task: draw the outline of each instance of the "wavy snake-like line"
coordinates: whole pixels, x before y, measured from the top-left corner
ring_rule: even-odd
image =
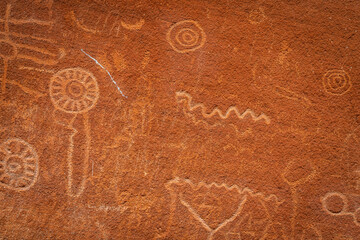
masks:
[[[250,109],[245,110],[242,114],[240,112],[237,107],[233,106],[229,107],[226,111],[224,115],[221,110],[216,107],[214,110],[209,113],[206,112],[206,108],[203,104],[197,103],[193,104],[192,101],[192,96],[189,94],[185,92],[176,92],[176,97],[179,102],[185,101],[183,100],[178,100],[179,97],[184,97],[188,99],[187,104],[189,111],[193,111],[197,109],[198,108],[202,109],[201,110],[202,115],[206,118],[210,118],[216,115],[223,119],[227,119],[231,114],[231,112],[234,112],[236,116],[240,119],[244,119],[249,114],[254,121],[258,121],[262,119],[264,120],[266,124],[270,124],[271,121],[269,117],[262,113],[258,116]]]

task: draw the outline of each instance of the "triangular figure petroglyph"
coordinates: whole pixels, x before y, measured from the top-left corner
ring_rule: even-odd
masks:
[[[276,209],[281,203],[275,195],[265,196],[261,193],[256,193],[248,188],[241,188],[236,185],[229,186],[226,184],[219,184],[214,182],[209,184],[202,182],[195,184],[188,179],[183,179],[177,177],[165,184],[171,195],[172,200],[171,207],[171,214],[170,221],[172,221],[176,203],[176,199],[178,199],[180,204],[186,208],[194,219],[198,221],[201,225],[208,233],[207,240],[211,240],[214,239],[214,235],[231,223],[238,220],[248,219],[245,215],[248,216],[244,211],[244,207],[249,200],[255,198],[259,198],[266,202],[275,202],[274,209]],[[196,205],[195,195],[184,196],[190,194],[189,190],[193,194],[204,191],[208,194],[217,190],[238,195],[233,199],[223,199],[227,202],[231,201],[231,209],[235,210],[231,214],[227,215],[222,214],[221,219],[218,219],[217,215],[212,215],[208,212],[206,215],[202,216],[201,212],[199,212],[200,207]],[[265,225],[264,234],[265,234],[270,225],[270,221]],[[223,205],[223,209],[229,207]],[[181,189],[176,190],[177,186]],[[223,194],[225,196],[219,196],[220,198],[226,196]],[[244,217],[240,216],[244,214]],[[210,219],[214,217],[215,219]],[[214,208],[209,206],[207,207]]]

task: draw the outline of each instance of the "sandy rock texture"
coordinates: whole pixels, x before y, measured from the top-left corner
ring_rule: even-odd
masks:
[[[85,0],[1,0],[0,8],[0,239],[84,239],[235,240],[259,239],[268,240],[360,240],[360,5],[358,0],[163,0],[159,1]]]

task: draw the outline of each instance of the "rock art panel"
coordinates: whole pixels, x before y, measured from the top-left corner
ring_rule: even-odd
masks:
[[[360,73],[358,21],[360,14],[359,4],[354,0],[332,1],[227,1],[186,0],[170,1],[77,0],[67,1],[39,0],[0,0],[0,239],[146,239],[243,240],[320,240],[325,239],[354,240],[360,237],[360,87],[358,77]]]

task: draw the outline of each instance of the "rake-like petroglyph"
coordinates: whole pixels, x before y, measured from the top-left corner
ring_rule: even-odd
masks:
[[[4,18],[0,19],[0,23],[4,24],[4,30],[0,32],[0,57],[3,61],[4,65],[1,87],[3,94],[6,90],[6,83],[20,87],[24,92],[40,97],[46,95],[28,88],[16,81],[8,78],[8,69],[10,61],[14,61],[20,59],[31,64],[29,65],[20,66],[20,69],[23,69],[41,71],[41,68],[35,67],[32,65],[51,66],[57,64],[60,58],[64,57],[65,53],[63,49],[54,47],[55,41],[50,39],[22,33],[11,30],[11,26],[22,26],[25,30],[27,26],[37,26],[42,30],[50,28],[54,23],[51,21],[45,21],[32,18],[26,19],[14,19],[11,15],[12,4],[8,3],[6,7]],[[50,45],[52,50],[47,49]]]

